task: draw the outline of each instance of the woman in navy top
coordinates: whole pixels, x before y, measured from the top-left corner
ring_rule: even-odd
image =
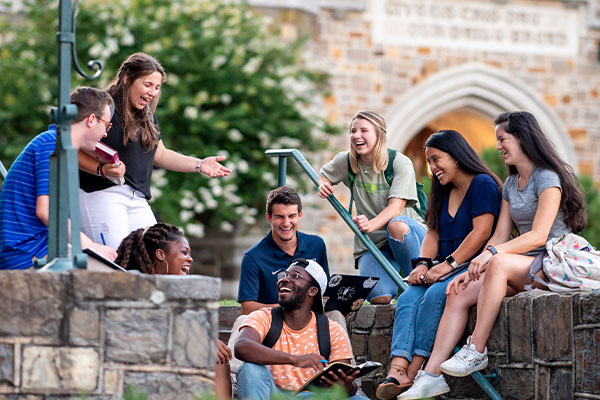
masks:
[[[425,147],[426,158],[433,176],[428,210],[426,214],[427,232],[423,241],[419,258],[413,260],[414,269],[408,277],[409,287],[399,298],[397,303],[391,351],[391,365],[387,377],[377,389],[377,397],[381,399],[391,399],[410,387],[417,373],[431,353],[438,326],[446,301],[446,289],[449,279],[438,280],[443,276],[452,275],[457,266],[469,260],[480,251],[493,232],[500,208],[500,193],[502,184],[499,178],[491,172],[468,143],[457,131],[443,130],[432,135],[427,141]],[[439,261],[434,267],[433,260]]]

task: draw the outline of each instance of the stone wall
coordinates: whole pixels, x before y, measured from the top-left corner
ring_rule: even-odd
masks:
[[[198,276],[182,277],[155,276],[117,272],[113,273],[78,271],[63,273],[49,273],[10,271],[0,273],[0,395],[0,399],[7,400],[26,398],[30,400],[53,399],[80,399],[84,394],[87,399],[120,399],[128,385],[146,391],[149,399],[192,399],[194,395],[212,391],[213,370],[216,360],[217,313],[220,284],[218,279]]]
[[[558,400],[579,398],[600,399],[600,292],[585,294],[566,295],[536,290],[517,295],[504,301],[488,344],[490,367],[483,373],[490,373],[496,368],[500,378],[495,387],[505,400]],[[395,309],[393,305],[378,306],[366,305],[348,319],[348,325],[352,346],[357,362],[368,360],[380,361],[386,368],[362,379],[362,389],[372,399],[377,383],[385,377],[390,353]],[[452,391],[443,399],[486,399],[486,395],[470,377],[462,378],[447,378]],[[239,314],[239,307],[222,307],[219,312],[221,339],[226,340],[234,320]],[[474,329],[476,311],[475,306],[471,311],[469,324],[461,344]]]
[[[499,381],[495,388],[504,399],[526,400],[590,398],[600,398],[600,293],[566,295],[537,290],[517,295],[504,301],[500,313],[488,342],[489,365],[486,374],[496,368],[499,374]],[[367,359],[379,361],[386,365],[389,358],[393,326],[394,306],[364,306],[348,320],[354,354],[359,362]],[[486,395],[471,378],[448,378],[449,385],[453,389],[445,399],[486,399]],[[363,379],[363,390],[372,397],[377,383],[387,371],[380,371],[378,375]],[[472,308],[470,315],[470,322],[461,344],[474,329],[476,308]]]

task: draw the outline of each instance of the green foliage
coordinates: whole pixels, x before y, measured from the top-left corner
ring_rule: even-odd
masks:
[[[324,119],[317,100],[323,91],[326,75],[301,68],[300,51],[302,42],[284,43],[276,32],[269,31],[266,21],[252,12],[247,5],[215,0],[89,0],[80,3],[76,20],[78,55],[83,66],[92,57],[103,61],[106,70],[98,81],[86,81],[75,76],[72,86],[85,85],[104,87],[115,75],[119,65],[133,52],[143,51],[153,55],[163,64],[168,76],[157,112],[163,140],[167,147],[187,154],[203,157],[220,153],[228,156],[227,165],[236,171],[230,178],[210,180],[200,175],[155,171],[153,179],[153,208],[160,219],[183,226],[189,234],[201,236],[205,226],[230,231],[237,222],[252,224],[262,209],[267,191],[276,186],[276,160],[265,158],[264,151],[269,148],[297,148],[307,154],[324,147],[323,134],[335,131]],[[0,89],[4,94],[0,100],[0,157],[8,167],[28,141],[47,126],[49,106],[57,103],[57,45],[55,33],[58,29],[58,0],[25,0],[18,19],[10,15],[0,18]],[[293,176],[298,170],[292,166],[289,171]]]
[[[134,386],[128,385],[125,390],[123,397],[124,400],[146,400],[147,398],[147,392],[144,390],[135,388]]]
[[[509,173],[508,169],[505,164],[500,152],[494,148],[487,148],[482,151],[481,158],[490,169],[504,182],[507,177],[508,177]]]
[[[588,226],[581,232],[581,236],[585,237],[596,249],[600,244],[600,196],[598,190],[594,185],[593,177],[587,176],[582,176],[580,179],[580,183],[584,190],[585,197],[588,216]]]

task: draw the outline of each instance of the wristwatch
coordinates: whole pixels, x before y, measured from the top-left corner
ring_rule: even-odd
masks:
[[[498,254],[498,252],[493,245],[490,245],[486,247],[486,251],[487,250],[491,252],[493,256],[497,254]]]
[[[453,269],[455,269],[459,266],[458,265],[456,261],[452,255],[448,255],[445,260],[449,264],[451,265]]]
[[[201,174],[201,165],[204,160],[205,159],[198,159],[196,166],[196,169],[197,173]]]
[[[102,169],[104,164],[105,166],[105,163],[99,163],[97,167],[97,176],[105,177],[104,176]]]

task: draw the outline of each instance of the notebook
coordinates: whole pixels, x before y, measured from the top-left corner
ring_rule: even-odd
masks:
[[[327,311],[337,310],[345,315],[360,308],[371,291],[378,281],[379,277],[368,277],[356,275],[335,274],[331,276],[324,294],[323,299],[325,303],[324,310]]]

